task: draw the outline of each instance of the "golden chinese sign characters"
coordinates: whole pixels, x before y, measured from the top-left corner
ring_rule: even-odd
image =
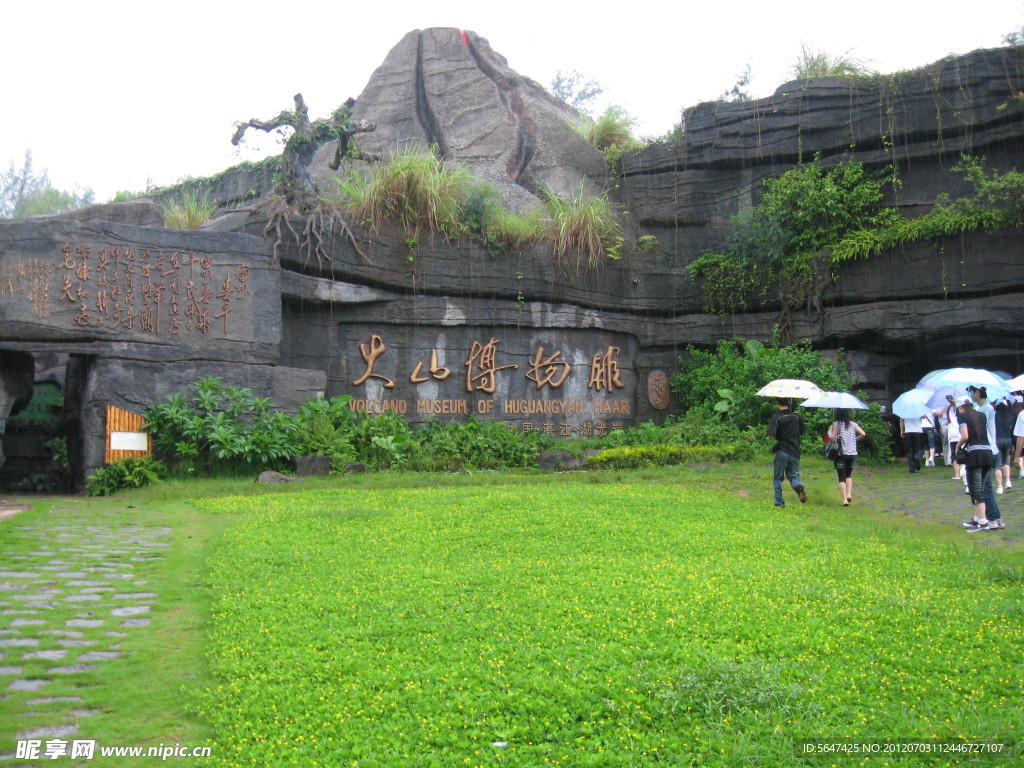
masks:
[[[572,366],[566,361],[557,359],[561,356],[561,351],[557,351],[545,358],[544,355],[545,351],[542,346],[538,346],[534,357],[531,361],[526,378],[535,382],[538,390],[547,384],[554,389],[560,388],[571,372]]]
[[[422,383],[428,381],[432,378],[441,381],[447,379],[452,373],[450,369],[440,365],[438,361],[438,353],[436,349],[431,349],[431,361],[429,371],[430,376],[422,375],[422,362],[418,362],[409,378],[411,383]]]
[[[219,330],[227,336],[233,304],[251,297],[248,266],[217,270],[226,276],[214,284],[214,261],[212,256],[180,251],[167,252],[129,246],[98,246],[63,243],[58,264],[35,258],[0,263],[0,296],[25,296],[35,317],[45,319],[53,313],[51,286],[56,281],[57,302],[75,305],[71,323],[80,328],[128,329],[152,335],[189,333],[209,334],[212,320],[222,320]]]
[[[612,415],[631,416],[629,400],[599,398],[589,402],[581,399],[506,399],[498,401],[487,399],[470,402],[451,392],[452,399],[414,400],[353,400],[349,405],[354,411],[380,413],[390,410],[400,414],[412,411],[421,416],[444,415],[467,415],[471,409],[480,415],[496,415],[500,417],[567,416],[575,421],[584,417],[588,408],[596,416]],[[538,344],[522,374],[512,374],[521,366],[502,362],[501,340],[492,336],[485,342],[474,339],[463,364],[467,374],[462,388],[467,394],[492,395],[498,392],[499,376],[521,375],[533,384],[531,390],[560,390],[573,373],[573,365],[563,357],[563,350],[548,350]],[[591,357],[587,388],[597,395],[613,393],[625,387],[618,359],[620,347],[608,346]],[[355,386],[365,385],[372,377],[381,380],[386,389],[394,388],[394,380],[375,372],[375,365],[390,349],[380,334],[372,334],[368,343],[358,342],[358,351],[365,365],[361,376],[351,383]],[[607,434],[610,424],[604,420],[576,422],[551,420],[536,426],[537,431],[554,435],[571,436],[575,434],[586,436]],[[430,351],[429,367],[424,371],[425,360],[417,360],[407,380],[414,385],[433,380],[446,381],[453,371],[441,363],[441,352],[435,348]],[[528,422],[521,424],[524,431],[534,431],[535,424]],[[623,429],[623,422],[611,422],[610,429]]]
[[[497,387],[497,372],[506,369],[517,369],[519,365],[496,366],[497,345],[500,341],[492,337],[486,346],[474,340],[469,357],[465,363],[467,369],[466,380],[466,392],[472,392],[478,390],[493,395]]]
[[[394,387],[394,382],[385,376],[374,373],[374,369],[377,359],[387,351],[387,347],[379,335],[373,334],[371,338],[369,346],[363,343],[358,344],[360,354],[366,364],[365,370],[363,374],[360,378],[353,382],[353,385],[358,386],[364,384],[369,378],[378,378],[384,381],[384,387],[389,389]]]
[[[590,367],[590,375],[588,387],[599,391],[603,389],[610,393],[624,386],[621,380],[619,365],[616,359],[620,351],[618,347],[609,346],[604,353],[597,353],[593,356]]]

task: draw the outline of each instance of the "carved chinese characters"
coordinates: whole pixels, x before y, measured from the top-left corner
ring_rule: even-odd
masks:
[[[233,304],[251,298],[247,267],[216,267],[213,257],[192,252],[164,251],[128,246],[103,246],[66,243],[61,244],[58,259],[52,262],[39,258],[6,261],[0,264],[0,297],[24,297],[36,319],[50,318],[56,305],[72,304],[71,324],[80,329],[97,328],[132,331],[151,335],[209,334],[214,320],[220,321],[216,330],[227,336]]]
[[[670,389],[669,380],[667,374],[663,371],[658,370],[650,373],[648,377],[648,399],[653,408],[660,410],[668,408],[669,403]]]
[[[0,298],[10,297],[11,299],[20,296],[27,300],[35,317],[42,319],[49,317],[51,313],[51,277],[53,269],[50,263],[40,259],[31,258],[26,260],[0,264]]]

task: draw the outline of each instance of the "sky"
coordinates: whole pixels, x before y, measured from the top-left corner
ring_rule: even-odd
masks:
[[[558,71],[577,71],[605,88],[597,107],[618,104],[637,120],[639,136],[663,135],[678,121],[682,108],[714,99],[732,88],[748,64],[753,78],[748,89],[755,97],[768,96],[787,80],[801,47],[851,56],[883,74],[922,66],[949,55],[1000,46],[1005,35],[1024,27],[1024,0],[862,0],[855,2],[729,0],[596,4],[560,0],[381,2],[225,0],[174,0],[164,3],[117,0],[53,0],[47,3],[20,0],[5,7],[0,55],[0,170],[21,166],[26,149],[31,150],[35,172],[46,170],[55,188],[92,188],[99,203],[121,190],[140,191],[188,177],[212,175],[243,160],[257,160],[280,151],[279,140],[250,131],[242,148],[229,144],[235,122],[270,117],[292,106],[292,94],[303,92],[312,119],[326,116],[349,96],[357,97],[391,48],[411,29],[454,27],[476,31],[521,74],[547,86]]]

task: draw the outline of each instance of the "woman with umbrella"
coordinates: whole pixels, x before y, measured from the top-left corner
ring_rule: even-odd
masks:
[[[843,506],[848,506],[852,501],[852,470],[858,454],[857,445],[857,440],[865,436],[865,432],[857,423],[850,420],[849,410],[845,408],[837,408],[835,412],[835,420],[830,427],[828,433],[830,440],[838,440],[839,454],[834,461]]]

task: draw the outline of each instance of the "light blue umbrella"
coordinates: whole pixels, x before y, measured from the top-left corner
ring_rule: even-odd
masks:
[[[835,392],[827,391],[819,395],[812,397],[802,402],[801,405],[805,407],[816,408],[835,408],[858,409],[868,409],[869,406],[852,394],[844,392]]]
[[[941,408],[947,406],[948,402],[946,399],[947,395],[953,396],[955,401],[967,395],[966,389],[950,387],[938,387],[932,390],[932,395],[928,401],[928,405],[935,409]],[[929,387],[923,386],[920,388],[929,389]]]
[[[931,411],[932,407],[927,404],[934,390],[922,388],[915,388],[900,395],[893,403],[892,411],[895,415],[905,419],[920,418]]]

